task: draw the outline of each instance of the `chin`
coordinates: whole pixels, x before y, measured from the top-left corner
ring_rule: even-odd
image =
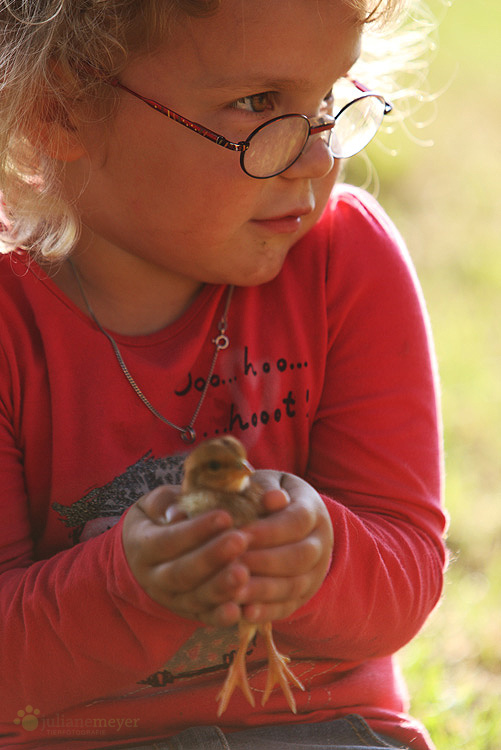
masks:
[[[272,259],[266,258],[253,269],[249,269],[238,283],[239,286],[258,286],[269,282],[278,276],[282,269],[288,254],[288,250],[278,255],[277,253]]]
[[[247,276],[246,278],[241,281],[237,283],[237,286],[246,287],[254,287],[262,285],[270,282],[278,276],[281,270],[281,267],[273,273],[257,273],[251,277]]]

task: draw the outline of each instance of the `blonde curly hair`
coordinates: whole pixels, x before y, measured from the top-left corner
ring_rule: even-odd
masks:
[[[173,15],[183,13],[194,17],[215,12],[221,0],[0,0],[0,249],[4,252],[20,247],[51,260],[61,259],[71,250],[79,234],[79,219],[75,208],[63,198],[60,180],[61,163],[48,156],[32,123],[57,118],[71,128],[69,114],[76,101],[89,107],[93,114],[106,118],[112,113],[115,92],[96,77],[96,69],[111,77],[118,75],[130,57],[155,44],[165,33]],[[366,44],[372,66],[379,60],[387,76],[388,47],[380,41],[390,21],[406,15],[403,11],[408,6],[421,6],[420,0],[344,0],[358,15],[362,24],[379,34],[379,48]],[[392,55],[391,68],[402,67],[403,57],[411,58],[420,55],[415,43],[410,44],[407,31],[404,57]],[[424,37],[420,28],[419,39]]]

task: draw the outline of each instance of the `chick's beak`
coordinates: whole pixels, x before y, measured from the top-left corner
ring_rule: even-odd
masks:
[[[247,460],[241,458],[230,482],[234,485],[236,492],[242,492],[249,486],[249,478],[254,472],[253,468]]]
[[[242,459],[241,461],[242,471],[245,475],[249,476],[254,473],[254,470],[252,466],[246,459]]]

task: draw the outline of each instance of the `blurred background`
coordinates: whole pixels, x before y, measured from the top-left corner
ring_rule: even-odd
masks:
[[[412,697],[412,712],[426,723],[439,750],[501,750],[501,84],[501,2],[497,0],[454,0],[446,9],[440,0],[428,0],[428,5],[440,20],[438,44],[430,70],[430,91],[442,91],[434,106],[426,105],[415,119],[431,120],[424,128],[411,127],[411,134],[396,133],[371,146],[369,155],[380,180],[378,197],[405,237],[422,283],[432,323],[441,377],[445,432],[446,500],[451,519],[448,542],[452,557],[442,602],[419,637],[399,655]],[[356,173],[364,168],[354,162],[347,177],[358,185],[361,181]],[[388,154],[389,143],[399,149],[396,158]]]

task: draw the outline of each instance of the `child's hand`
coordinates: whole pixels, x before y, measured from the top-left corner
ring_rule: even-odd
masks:
[[[250,538],[249,547],[240,560],[250,569],[251,578],[240,591],[238,601],[242,603],[242,613],[248,621],[262,623],[287,617],[313,596],[321,586],[329,566],[333,545],[333,530],[328,512],[319,494],[305,481],[293,475],[268,470],[256,472],[255,478],[264,488],[284,491],[290,500],[282,510],[246,526],[245,531]],[[274,491],[263,496],[268,511],[278,511],[276,496],[281,493]]]
[[[179,514],[175,506],[179,488],[162,486],[143,496],[128,512],[124,521],[123,540],[127,560],[134,576],[145,591],[158,603],[179,615],[215,626],[224,627],[236,624],[243,615],[251,622],[263,622],[287,617],[316,593],[326,575],[333,544],[333,534],[329,515],[318,493],[307,483],[295,476],[272,471],[258,471],[255,478],[268,490],[262,500],[270,515],[253,523],[241,530],[233,529],[230,515],[223,510],[210,511],[190,520]]]
[[[249,539],[244,532],[232,528],[233,521],[227,512],[219,510],[211,511],[191,520],[179,514],[175,507],[179,488],[162,486],[146,494],[130,508],[124,520],[123,537],[125,552],[131,570],[137,581],[153,600],[177,614],[187,618],[199,620],[210,625],[222,627],[236,624],[241,617],[241,609],[235,600],[237,592],[249,579],[249,569],[238,559],[247,548]]]

